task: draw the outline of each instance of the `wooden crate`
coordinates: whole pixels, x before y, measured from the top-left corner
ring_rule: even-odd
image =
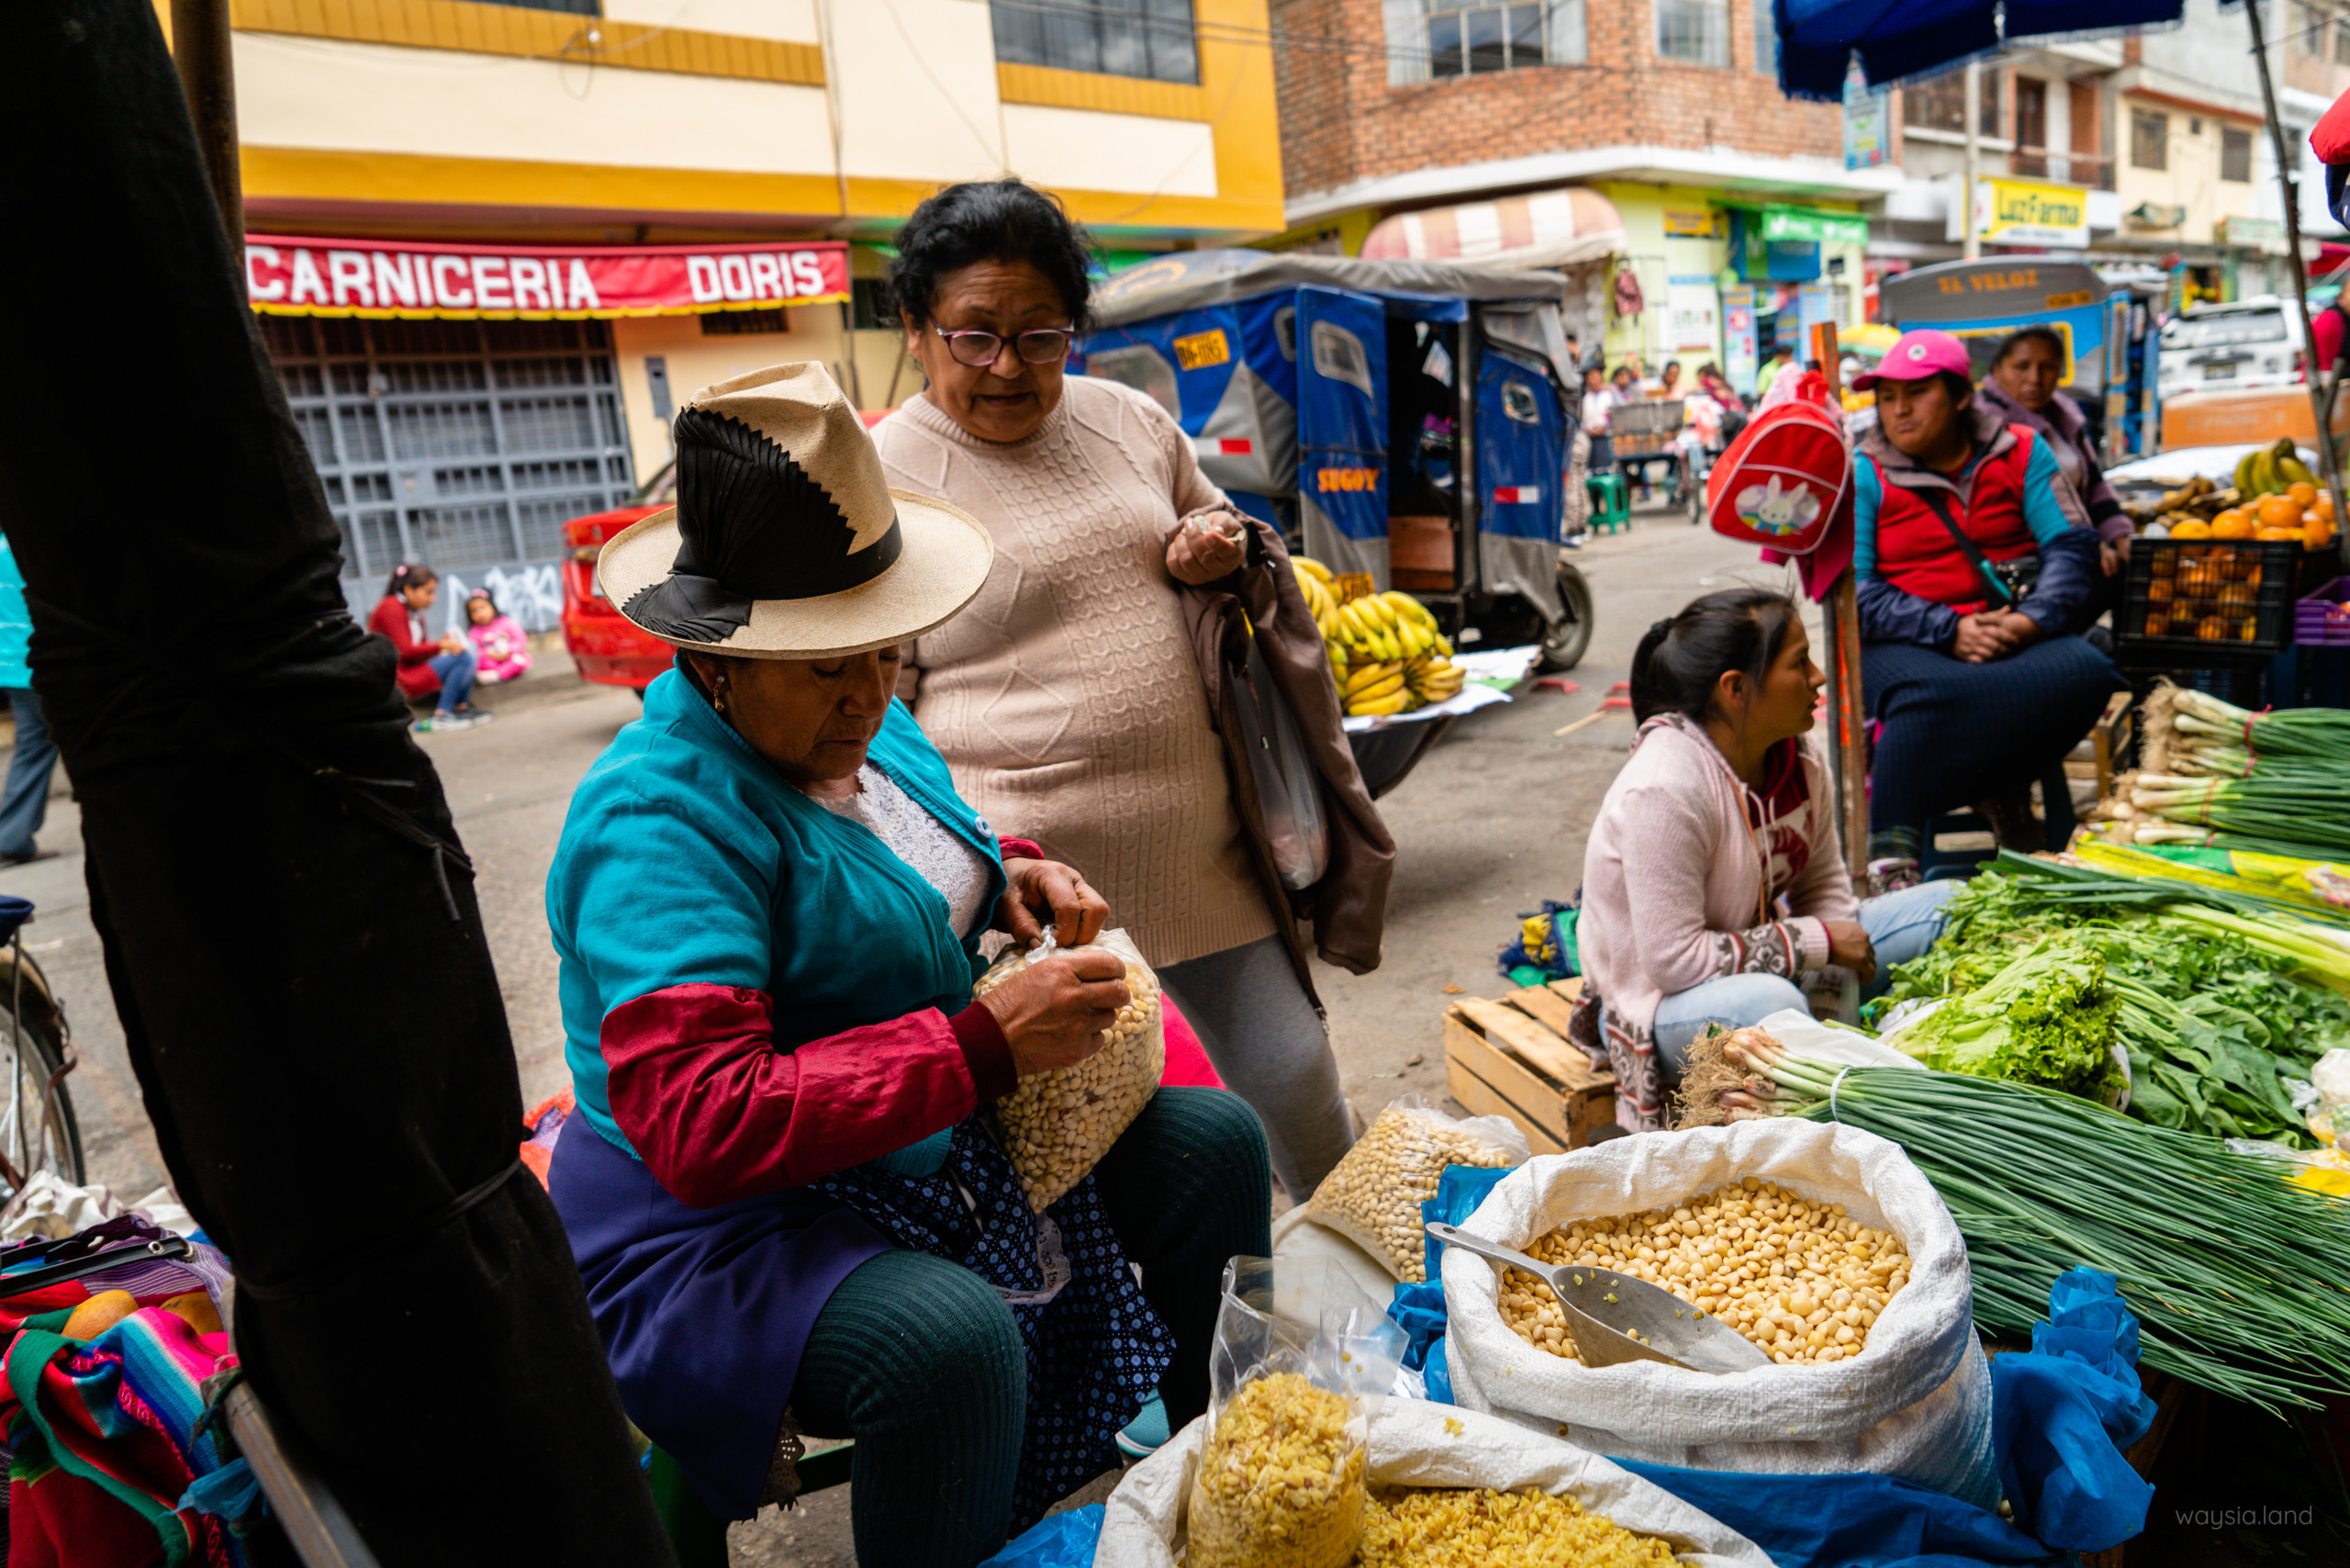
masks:
[[[1449,516],[1391,516],[1387,521],[1391,580],[1403,591],[1450,591],[1455,586],[1456,535]]]
[[[1524,1131],[1535,1153],[1563,1153],[1586,1145],[1593,1131],[1615,1120],[1613,1074],[1592,1070],[1585,1053],[1564,1037],[1579,980],[1523,989],[1498,1001],[1471,998],[1449,1007],[1444,1021],[1448,1086],[1451,1097],[1473,1114],[1505,1115]]]

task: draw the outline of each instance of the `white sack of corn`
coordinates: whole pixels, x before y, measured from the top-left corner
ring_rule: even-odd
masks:
[[[1554,1437],[1530,1436],[1516,1425],[1453,1406],[1393,1398],[1374,1402],[1367,1436],[1367,1479],[1373,1486],[1533,1488],[1576,1499],[1587,1511],[1606,1515],[1626,1529],[1666,1540],[1685,1568],[1771,1568],[1771,1560],[1753,1542],[1704,1512],[1595,1453]],[[1097,1568],[1174,1568],[1187,1548],[1186,1517],[1196,1472],[1208,1438],[1203,1416],[1129,1472],[1108,1500],[1094,1562]]]
[[[1534,1348],[1503,1319],[1495,1265],[1471,1253],[1448,1249],[1441,1271],[1449,1319],[1447,1362],[1456,1399],[1466,1408],[1494,1412],[1601,1452],[1691,1468],[1758,1473],[1874,1473],[1894,1475],[1990,1508],[1999,1500],[1990,1446],[1991,1393],[1988,1366],[1973,1329],[1971,1280],[1964,1241],[1937,1192],[1896,1143],[1847,1126],[1780,1118],[1616,1139],[1567,1156],[1538,1156],[1500,1182],[1461,1228],[1519,1250],[1553,1228],[1579,1220],[1673,1208],[1685,1199],[1754,1176],[1817,1202],[1840,1203],[1862,1224],[1893,1231],[1908,1252],[1910,1277],[1876,1319],[1858,1357],[1827,1365],[1774,1365],[1718,1376],[1646,1361],[1592,1369]]]

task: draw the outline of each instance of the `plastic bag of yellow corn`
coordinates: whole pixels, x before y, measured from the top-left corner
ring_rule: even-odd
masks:
[[[1425,1282],[1427,1259],[1421,1204],[1435,1198],[1443,1170],[1449,1165],[1513,1169],[1528,1160],[1531,1150],[1523,1131],[1501,1115],[1458,1120],[1430,1107],[1422,1096],[1409,1094],[1392,1103],[1316,1189],[1307,1206],[1307,1218],[1350,1238],[1403,1281]]]
[[[1124,962],[1130,1002],[1119,1013],[1101,1049],[1074,1066],[1030,1075],[995,1106],[1008,1154],[1033,1210],[1041,1214],[1091,1171],[1155,1093],[1165,1069],[1164,1038],[1159,984],[1125,931],[1114,929],[1102,932],[1090,948],[1112,953]],[[1085,950],[1058,947],[1049,930],[1037,948],[1005,953],[974,985],[974,997],[984,995],[1026,967],[1057,953]]]
[[[1229,1262],[1211,1358],[1212,1398],[1205,1445],[1191,1490],[1188,1509],[1189,1568],[1344,1568],[1358,1549],[1364,1517],[1367,1406],[1393,1385],[1404,1346],[1404,1335],[1334,1262],[1243,1258]]]

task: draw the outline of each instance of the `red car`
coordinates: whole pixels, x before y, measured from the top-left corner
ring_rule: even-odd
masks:
[[[675,649],[628,622],[595,588],[595,566],[601,545],[631,525],[675,503],[676,468],[672,461],[642,487],[630,505],[571,520],[563,526],[566,553],[563,566],[564,605],[561,622],[565,643],[580,676],[589,681],[627,687],[642,694],[654,678],[674,666]],[[859,416],[869,430],[891,410],[862,410]]]
[[[655,678],[674,666],[675,649],[630,623],[595,588],[595,566],[601,545],[633,523],[673,504],[677,470],[670,463],[642,488],[630,505],[574,519],[563,525],[566,554],[563,565],[564,604],[561,623],[565,644],[580,676],[586,680],[628,687],[641,694]]]

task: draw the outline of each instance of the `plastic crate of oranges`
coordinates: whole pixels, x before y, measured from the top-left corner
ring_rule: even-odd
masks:
[[[2304,545],[2303,536],[2230,541],[2177,537],[2141,538],[2133,545],[2122,607],[2116,618],[2117,647],[2132,664],[2194,667],[2216,655],[2271,655],[2290,644],[2294,586]]]

